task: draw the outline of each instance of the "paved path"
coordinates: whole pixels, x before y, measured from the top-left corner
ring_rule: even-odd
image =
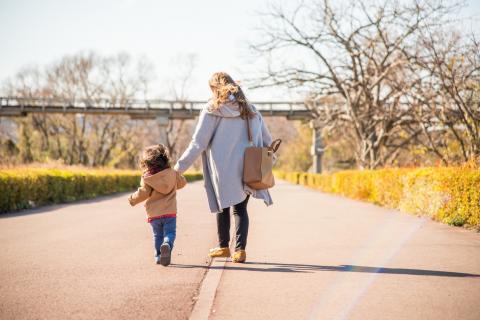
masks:
[[[72,204],[58,205],[23,212],[18,215],[1,215],[0,220],[0,319],[188,319],[201,280],[206,272],[205,268],[191,269],[167,268],[154,264],[150,225],[146,221],[142,205],[131,208],[127,201],[127,193]],[[216,229],[214,217],[209,215],[202,182],[194,182],[179,192],[179,210],[177,232],[177,239],[173,253],[173,263],[205,265],[208,250],[216,241]]]
[[[271,192],[275,205],[265,209],[261,203],[251,202],[251,225],[248,249],[248,263],[244,265],[227,263],[220,282],[212,311],[211,319],[423,319],[480,319],[480,234],[368,204],[321,193],[304,187],[281,183]]]
[[[216,275],[216,294],[209,311],[211,319],[480,319],[480,234],[367,204],[321,193],[302,187],[280,182],[272,192],[275,205],[267,208],[259,200],[249,202],[250,226],[247,264],[215,263],[208,273]],[[22,319],[29,318],[50,319],[73,318],[185,319],[189,315],[206,268],[205,254],[216,238],[213,216],[208,214],[202,183],[191,183],[179,196],[180,218],[173,266],[166,268],[152,264],[149,226],[143,220],[141,208],[128,209],[123,195],[75,204],[52,207],[0,219],[0,319]]]

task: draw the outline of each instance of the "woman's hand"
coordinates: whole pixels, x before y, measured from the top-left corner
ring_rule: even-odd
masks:
[[[183,174],[183,172],[179,171],[179,165],[180,164],[176,163],[173,168],[173,169],[181,174]]]

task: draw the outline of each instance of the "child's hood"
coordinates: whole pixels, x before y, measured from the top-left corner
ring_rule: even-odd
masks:
[[[166,194],[172,191],[176,187],[177,179],[177,174],[175,170],[168,168],[157,173],[149,176],[144,177],[144,182],[150,186],[156,191],[163,194]]]

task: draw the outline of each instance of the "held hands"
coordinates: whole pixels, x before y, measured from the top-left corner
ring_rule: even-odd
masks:
[[[179,172],[179,166],[178,162],[174,165],[173,169],[178,172]]]
[[[179,166],[178,161],[173,168],[173,169],[182,175],[184,175],[182,174],[186,171],[184,169],[183,171],[178,169],[181,167]]]

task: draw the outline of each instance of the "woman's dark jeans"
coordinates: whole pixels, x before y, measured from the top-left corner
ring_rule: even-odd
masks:
[[[236,229],[236,250],[245,250],[247,242],[249,223],[249,219],[247,211],[247,207],[248,201],[250,196],[248,194],[245,200],[233,206],[233,214],[235,219]],[[230,207],[224,209],[216,215],[217,221],[217,226],[219,242],[219,247],[229,247],[230,235]]]

